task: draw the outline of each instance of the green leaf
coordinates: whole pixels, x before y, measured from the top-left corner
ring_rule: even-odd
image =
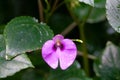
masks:
[[[101,60],[101,64],[99,66],[100,75],[102,79],[103,80],[120,80],[120,48],[114,45],[113,43],[109,42],[108,42],[106,47],[103,53]]]
[[[23,17],[19,17],[15,18],[8,23],[4,31],[5,40],[6,44],[6,54],[7,54],[9,58],[11,58],[19,54],[23,53],[28,52],[39,49],[41,48],[45,41],[51,39],[53,36],[53,32],[51,30],[46,24],[42,23],[38,23],[36,19],[31,17],[21,16]]]
[[[90,6],[89,5],[81,4],[76,6],[72,9],[74,16],[75,14],[76,20],[77,18],[80,22],[80,20],[84,20],[84,19],[88,13],[88,11],[90,15],[89,16],[87,20],[88,23],[94,23],[99,22],[106,19],[105,8],[95,7],[91,9],[91,12],[89,12]]]
[[[92,6],[94,6],[94,0],[80,0],[78,1],[83,2]]]
[[[105,0],[95,0],[95,5],[94,3],[95,7],[92,7],[83,3],[79,3],[78,0],[70,0],[68,4],[67,2],[68,6],[68,10],[69,8],[72,12],[72,14],[73,14],[75,19],[77,19],[77,21],[82,22],[82,19],[84,22],[84,18],[85,19],[88,14],[90,16],[87,18],[87,22],[90,23],[94,23],[102,21],[106,19],[105,4]]]
[[[98,77],[102,76],[100,74],[100,67],[101,61],[100,63],[101,60],[100,59],[96,59],[94,62],[93,67],[95,73],[97,77]]]
[[[5,50],[5,43],[3,35],[0,35],[0,52],[4,50]]]
[[[5,26],[6,25],[0,25],[0,34],[3,34]]]
[[[20,71],[21,70],[29,67],[33,67],[33,66],[28,57],[26,56],[28,55],[23,54],[18,56],[12,60],[11,61],[7,61],[4,57],[3,59],[4,56],[3,56],[5,53],[5,51],[4,51],[0,53],[0,78],[5,78],[5,77],[14,75],[15,73]]]
[[[73,65],[66,70],[62,71],[64,70],[59,69],[55,70],[51,70],[50,73],[50,75],[49,75],[47,80],[93,80],[91,79],[87,77],[86,77],[85,73],[81,68],[80,70],[80,66],[78,62],[75,62]]]
[[[105,8],[100,8],[94,7],[87,21],[87,22],[91,23],[95,23],[105,20],[106,18]]]
[[[103,0],[94,0],[95,2],[95,4],[93,5],[95,5],[93,9],[92,8],[92,12],[91,12],[89,17],[87,21],[87,22],[92,23],[94,23],[102,21],[106,19],[105,5],[105,2],[107,1]]]
[[[6,56],[5,51],[6,53],[5,48],[5,44],[4,40],[3,35],[0,35],[0,78],[6,78],[4,77],[10,76],[21,70],[29,67],[33,67],[32,63],[31,62],[27,56],[28,55],[23,54],[16,57],[12,60],[7,61],[5,58],[5,54]]]
[[[93,7],[100,8],[105,8],[105,6],[106,0],[94,0],[95,5],[94,3],[95,6]]]
[[[107,18],[112,27],[118,32],[120,33],[120,0],[107,0],[106,3],[106,8]]]
[[[38,73],[38,70],[34,69],[30,68],[32,69],[27,69],[23,74],[21,78],[21,80],[46,80],[42,78],[45,76],[41,76],[39,71]],[[29,75],[29,76],[28,77],[28,75]]]

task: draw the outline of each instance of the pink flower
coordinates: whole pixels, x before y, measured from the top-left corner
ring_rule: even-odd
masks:
[[[77,50],[76,46],[72,40],[68,39],[63,39],[65,38],[61,35],[59,34],[57,35],[51,40],[46,41],[42,48],[42,56],[45,61],[51,68],[56,69],[58,67],[58,63],[60,64],[60,68],[63,70],[67,69],[71,64],[72,66],[72,62],[73,63],[75,59],[77,54]]]

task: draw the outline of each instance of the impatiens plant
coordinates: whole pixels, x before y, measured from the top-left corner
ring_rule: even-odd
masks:
[[[72,64],[74,61],[77,55],[77,50],[76,46],[72,40],[68,39],[63,39],[65,38],[61,35],[59,34],[55,36],[55,38],[54,36],[52,40],[48,40],[47,43],[46,41],[42,48],[42,56],[44,60],[45,60],[48,65],[54,69],[56,69],[58,67],[58,63],[60,63],[60,65],[61,69],[65,70],[66,69],[71,65],[72,65]]]
[[[38,0],[38,2],[35,0],[18,0],[4,0],[0,0],[0,80],[120,80],[120,38],[119,40],[120,34],[120,19],[120,0]],[[75,43],[72,41],[78,41]],[[38,4],[36,7],[36,2]]]

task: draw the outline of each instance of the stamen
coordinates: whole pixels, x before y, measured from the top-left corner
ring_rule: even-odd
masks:
[[[62,50],[64,49],[64,45],[62,44],[60,40],[57,40],[53,48],[55,51],[58,47],[59,48]]]
[[[60,40],[57,40],[56,43],[56,47],[60,47],[61,45],[61,44]]]

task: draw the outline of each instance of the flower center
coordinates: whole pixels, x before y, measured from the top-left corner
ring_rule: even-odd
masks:
[[[60,47],[61,45],[61,44],[60,40],[57,40],[56,43],[56,47]]]
[[[53,48],[55,50],[58,48],[60,48],[60,50],[63,50],[64,47],[60,40],[57,40]]]

